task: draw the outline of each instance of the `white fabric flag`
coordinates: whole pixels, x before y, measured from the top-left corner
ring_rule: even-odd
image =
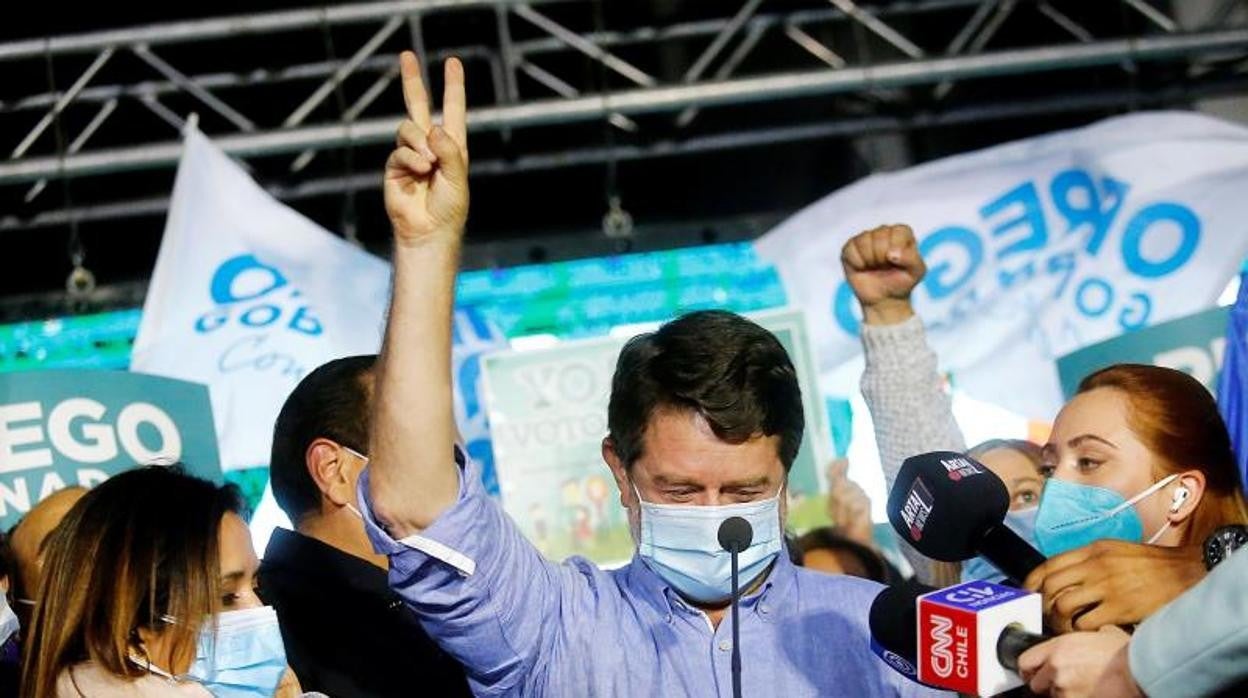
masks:
[[[792,302],[805,306],[818,352],[824,389],[841,394],[856,393],[861,364],[856,302],[844,281],[839,257],[845,239],[886,222],[913,226],[930,271],[914,300],[943,363],[961,390],[1031,418],[1051,418],[1062,403],[1054,359],[1076,349],[1125,332],[1209,308],[1235,274],[1248,251],[1248,129],[1193,112],[1155,112],[1116,117],[1082,128],[1015,142],[887,174],[874,175],[823,198],[777,226],[756,243],[759,254],[778,266]]]
[[[203,383],[209,385],[224,471],[268,465],[274,421],[287,395],[304,375],[332,358],[378,351],[389,287],[389,264],[339,238],[276,200],[252,181],[245,171],[197,131],[188,129],[161,247],[150,283],[130,369]],[[258,545],[266,542],[273,521],[283,519],[269,501],[262,503],[254,533]]]

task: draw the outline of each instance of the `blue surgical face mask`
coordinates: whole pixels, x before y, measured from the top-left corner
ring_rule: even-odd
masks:
[[[196,657],[186,677],[203,685],[217,698],[272,698],[288,666],[275,610],[271,607],[263,606],[249,609],[222,612],[216,615],[215,632],[211,620],[200,631]]]
[[[738,554],[739,588],[745,589],[764,572],[780,552],[783,540],[779,512],[780,493],[768,499],[731,505],[712,506],[655,504],[643,501],[638,492],[637,497],[641,507],[640,518],[639,554],[658,575],[684,597],[699,603],[719,603],[731,598],[731,554],[722,548],[718,539],[719,526],[728,517],[739,516],[749,522],[754,532],[750,547]]]
[[[1004,522],[1008,528],[1032,545],[1036,546],[1035,529],[1038,512],[1038,506],[1007,512]],[[1000,584],[1006,582],[1009,578],[983,557],[978,556],[962,563],[961,578],[962,582],[985,580]]]
[[[1135,542],[1143,541],[1143,524],[1133,505],[1156,493],[1178,477],[1174,474],[1159,481],[1130,499],[1126,499],[1114,490],[1052,478],[1047,481],[1037,516],[1035,532],[1038,549],[1048,558],[1085,546],[1100,539],[1113,539]],[[1168,520],[1146,543],[1153,544],[1169,526]]]
[[[18,617],[9,605],[5,594],[0,593],[0,664],[17,664],[19,660],[18,643],[20,625]]]

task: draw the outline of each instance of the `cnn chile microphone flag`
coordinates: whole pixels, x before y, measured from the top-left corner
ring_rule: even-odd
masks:
[[[1220,410],[1229,431],[1242,482],[1248,489],[1248,264],[1242,275],[1237,299],[1231,311],[1228,323],[1227,340],[1222,369],[1218,385],[1218,402]]]

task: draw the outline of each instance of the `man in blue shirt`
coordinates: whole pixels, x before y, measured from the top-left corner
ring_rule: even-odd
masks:
[[[743,554],[740,630],[744,696],[914,696],[933,693],[897,675],[870,652],[867,611],[880,586],[864,580],[794,568],[783,549],[784,486],[805,425],[793,366],[773,335],[743,318],[723,312],[694,313],[631,341],[622,353],[615,375],[603,451],[629,515],[639,552],[628,566],[607,572],[578,557],[559,565],[544,559],[480,485],[480,470],[454,445],[450,365],[453,290],[468,203],[466,117],[462,65],[452,58],[446,65],[442,126],[432,125],[428,98],[413,55],[400,58],[408,114],[386,167],[384,198],[395,236],[393,297],[384,345],[377,366],[369,466],[359,480],[361,506],[375,550],[390,557],[390,586],[418,613],[431,636],[464,665],[475,693],[483,695],[595,696],[723,696],[731,694],[728,560],[717,540],[718,525],[728,516],[742,516],[753,525],[753,542]]]

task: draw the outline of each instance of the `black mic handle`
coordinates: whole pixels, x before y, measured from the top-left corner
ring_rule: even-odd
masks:
[[[1046,558],[1029,543],[1002,523],[989,529],[977,545],[979,553],[1017,584],[1021,583],[1035,569],[1045,562]]]
[[[732,601],[731,605],[732,625],[732,643],[731,670],[734,698],[742,698],[741,687],[741,662],[739,640],[739,552],[735,544],[731,550],[731,565]]]
[[[1011,624],[1003,630],[997,641],[997,658],[1001,665],[1011,671],[1018,673],[1018,658],[1025,651],[1052,638],[1048,636],[1027,631],[1017,624]]]

